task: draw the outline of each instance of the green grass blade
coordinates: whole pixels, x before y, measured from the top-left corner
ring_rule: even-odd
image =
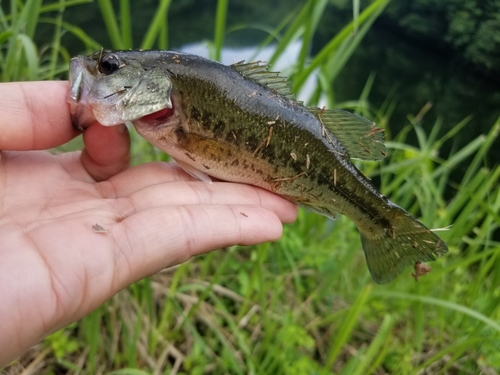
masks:
[[[0,33],[0,45],[4,43],[10,38],[13,36],[13,32],[9,30]]]
[[[118,370],[117,370],[107,373],[107,375],[151,375],[151,372],[138,369],[130,368],[126,368]]]
[[[222,48],[223,46],[226,27],[227,10],[228,6],[228,0],[218,0],[217,5],[215,22],[214,37],[214,49],[212,57],[215,61],[220,61],[221,57]]]
[[[121,38],[124,48],[128,49],[132,49],[133,47],[132,26],[130,10],[130,4],[128,0],[120,0],[120,20]]]
[[[390,340],[391,333],[396,321],[390,314],[386,314],[378,331],[376,335],[367,350],[361,358],[359,364],[351,374],[354,375],[360,375],[365,374],[370,364],[374,363],[377,357],[377,354],[380,353],[384,346],[387,341]]]
[[[49,79],[54,79],[56,73],[58,62],[59,53],[61,48],[61,27],[64,11],[64,6],[65,0],[59,0],[60,7],[54,23],[55,26],[54,31],[54,35],[51,46],[51,56],[49,66],[49,71],[47,77]]]
[[[491,319],[479,312],[470,308],[456,303],[451,301],[436,298],[428,296],[413,295],[411,294],[394,292],[386,291],[378,291],[373,293],[385,297],[401,299],[407,301],[419,301],[425,303],[429,305],[434,305],[446,308],[450,310],[458,312],[471,317],[475,319],[484,323],[500,333],[500,324]]]
[[[373,71],[372,73],[370,73],[361,93],[358,102],[364,104],[368,105],[369,101],[368,98],[371,91],[373,87],[375,81],[376,75]],[[371,117],[373,116],[369,116],[368,109],[367,107],[361,107],[354,112],[361,115],[363,115],[366,117]]]
[[[26,60],[28,71],[28,76],[30,80],[36,80],[38,76],[39,68],[39,63],[38,54],[36,46],[31,38],[24,34],[20,34],[18,37],[18,43],[22,49]],[[20,78],[20,69],[16,74]],[[18,69],[22,68],[20,66]]]
[[[75,26],[64,21],[61,22],[61,27],[65,30],[77,37],[83,44],[84,42],[85,47],[89,52],[93,52],[102,46],[95,40],[88,36],[86,32],[79,27]],[[39,22],[56,25],[60,21],[50,18],[41,18]]]
[[[61,3],[48,3],[50,4],[45,4],[40,7],[39,9],[39,13],[41,14],[60,10],[61,7]],[[94,0],[65,0],[62,5],[63,7],[67,8],[72,6],[84,4],[93,3]]]
[[[318,0],[320,1],[309,2],[310,5],[308,10],[309,14],[302,38],[302,45],[296,65],[296,69],[300,71],[305,65],[310,53],[312,45],[312,40],[315,33],[318,27],[321,18],[329,1],[325,0]]]
[[[41,5],[42,1],[40,0],[28,0],[25,5],[22,13],[21,18],[25,19],[26,24],[25,29],[25,33],[31,40],[34,37],[38,20]]]
[[[363,23],[361,29],[357,30],[356,19],[353,22],[353,33],[347,36],[340,44],[337,51],[331,56],[325,64],[328,70],[330,83],[336,78],[359,45],[371,27],[373,23],[378,17],[384,8],[379,8],[377,12],[376,12]]]
[[[433,178],[438,178],[443,174],[447,174],[465,160],[475,154],[486,141],[486,138],[483,134],[466,145],[461,149],[446,160],[443,160],[440,166],[435,169],[432,173]],[[464,177],[464,183],[467,184],[468,180]],[[432,151],[428,153],[432,154]]]
[[[483,145],[479,151],[475,156],[468,169],[464,177],[463,182],[466,185],[483,163],[486,157],[488,152],[492,146],[495,140],[498,138],[500,130],[500,116],[492,127],[490,131],[486,136],[486,141]]]
[[[335,338],[329,351],[324,369],[323,374],[327,374],[338,356],[343,346],[346,344],[350,337],[363,308],[364,308],[372,289],[372,285],[368,283],[360,292],[356,300],[349,309],[347,316]]]
[[[451,128],[447,133],[434,143],[434,148],[439,149],[440,149],[443,144],[450,139],[451,139],[462,130],[465,126],[471,122],[472,118],[472,116],[468,116],[461,121],[456,125]]]
[[[158,48],[162,50],[167,50],[168,48],[168,23],[164,21],[161,25],[159,32],[158,39]]]
[[[312,60],[308,67],[299,72],[295,78],[294,85],[294,91],[298,92],[302,87],[312,72],[327,60],[330,56],[351,34],[353,32],[354,26],[353,22],[351,22],[343,28]],[[366,21],[371,17],[377,17],[389,3],[389,0],[376,0],[365,9],[360,15],[358,21],[360,25]]]
[[[359,21],[360,5],[360,1],[358,0],[354,0],[352,1],[353,5],[353,30],[355,34],[358,32],[359,24],[358,26]]]
[[[254,28],[268,33],[269,34],[258,46],[253,54],[249,59],[249,61],[254,61],[257,55],[261,52],[263,48],[267,46],[274,41],[280,42],[282,38],[281,32],[296,16],[297,10],[292,10],[285,16],[283,18],[277,26],[273,28],[261,25],[248,25],[244,28]],[[273,55],[269,61],[270,66],[279,57],[276,53],[276,49],[275,48]],[[237,28],[231,27],[228,32],[234,31]],[[239,26],[238,28],[243,28],[243,26]],[[274,58],[274,61],[270,60]]]
[[[282,56],[286,48],[296,40],[303,34],[304,30],[304,26],[308,21],[309,12],[308,14],[309,5],[312,1],[310,0],[307,4],[302,7],[294,19],[292,23],[288,28],[276,47],[272,57],[269,61],[269,65],[274,65],[280,56]]]
[[[112,2],[109,0],[97,0],[105,24],[107,29],[109,38],[110,38],[113,49],[125,49],[124,43],[122,39],[117,20],[116,14],[114,10]]]
[[[471,350],[471,348],[478,347],[485,338],[477,337],[470,337],[467,336],[458,338],[456,342],[452,343],[444,348],[433,355],[428,359],[414,369],[414,373],[416,374],[420,373],[431,366],[434,363],[445,358],[450,358],[448,354],[453,354],[457,353],[461,354]],[[449,363],[453,363],[451,360]]]
[[[82,325],[82,333],[88,346],[89,351],[87,359],[86,367],[90,373],[95,373],[97,369],[98,360],[98,356],[99,350],[103,342],[100,329],[102,312],[102,308],[99,308],[83,318]]]
[[[171,2],[170,0],[161,0],[152,22],[146,33],[146,35],[143,40],[141,44],[141,49],[152,49],[155,41],[161,32],[166,30],[165,24],[168,17],[168,12]],[[167,44],[166,43],[166,39],[163,39],[163,43]],[[166,34],[165,36],[162,38],[166,38]],[[166,44],[164,47],[166,48]]]

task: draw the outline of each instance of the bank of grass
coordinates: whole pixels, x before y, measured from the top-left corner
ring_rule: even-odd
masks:
[[[249,247],[233,247],[210,253],[131,285],[87,317],[53,334],[3,371],[10,374],[304,374],[495,374],[500,365],[500,279],[498,231],[500,216],[499,165],[488,165],[487,156],[500,128],[500,120],[493,124],[490,133],[472,140],[467,146],[446,155],[439,151],[445,144],[453,144],[453,135],[474,125],[468,118],[445,134],[438,119],[430,131],[420,126],[423,112],[409,119],[405,130],[388,141],[389,156],[381,163],[364,163],[359,166],[380,184],[380,190],[433,228],[446,228],[439,233],[451,248],[448,254],[432,264],[433,271],[415,283],[408,268],[394,283],[382,286],[373,283],[367,270],[358,235],[352,222],[343,217],[334,222],[301,209],[297,222],[285,227],[283,238],[278,242]],[[297,89],[313,72],[318,78],[318,88],[309,100],[336,102],[330,84],[386,2],[377,1],[360,13],[312,59],[307,58],[308,47],[327,1],[310,1],[287,18],[263,44],[278,40],[275,59],[282,53],[286,44],[299,39],[303,41],[303,53],[291,75]],[[0,14],[0,65],[3,80],[52,78],[40,72],[58,72],[67,63],[63,45],[54,42],[46,49],[29,42],[34,27],[18,27],[18,22],[30,22],[26,6],[37,6],[41,16],[45,5],[40,1],[28,1],[13,15]],[[115,43],[129,43],[131,38],[126,29],[133,21],[127,18],[127,1],[122,1],[123,8],[113,10],[109,1],[101,0],[99,4]],[[345,104],[385,125],[391,121],[392,101],[375,111],[366,104],[373,81],[369,80],[359,102]],[[163,155],[133,134],[135,163],[164,159]],[[219,0],[213,50],[215,57],[223,44],[227,2]],[[47,12],[47,20],[54,20],[55,34],[67,30],[60,11],[56,17]],[[167,43],[159,22],[158,33],[148,32],[153,43]],[[405,136],[415,131],[419,142],[417,146],[406,145]],[[121,13],[120,24],[112,20],[114,11]],[[168,2],[161,2],[164,12],[168,11]],[[18,45],[25,42],[31,47],[18,49]],[[84,32],[73,25],[66,25],[74,31]],[[96,47],[87,38],[89,48]],[[32,77],[34,64],[38,73]]]

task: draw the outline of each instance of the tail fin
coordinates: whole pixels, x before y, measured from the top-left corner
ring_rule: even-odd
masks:
[[[417,262],[432,261],[448,251],[446,244],[437,236],[411,215],[398,206],[395,206],[391,223],[392,228],[386,228],[378,233],[366,233],[360,230],[362,244],[365,254],[369,270],[375,282],[382,284],[390,282],[398,276],[406,266],[414,265]]]

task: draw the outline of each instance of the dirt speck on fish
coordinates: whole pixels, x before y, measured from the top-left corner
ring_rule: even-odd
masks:
[[[439,237],[403,209],[390,201],[351,163],[350,159],[379,160],[386,155],[382,130],[369,120],[345,111],[307,107],[296,101],[289,88],[286,78],[268,70],[268,66],[262,62],[238,63],[228,66],[193,55],[166,51],[101,51],[86,57],[79,56],[72,59],[70,69],[70,91],[68,98],[76,125],[84,128],[93,121],[109,126],[132,121],[139,134],[175,159],[187,172],[204,181],[211,182],[210,176],[223,180],[255,185],[277,194],[301,206],[333,219],[337,212],[350,218],[358,227],[369,270],[376,283],[387,283],[397,277],[405,267],[432,260],[448,251],[447,246]]]

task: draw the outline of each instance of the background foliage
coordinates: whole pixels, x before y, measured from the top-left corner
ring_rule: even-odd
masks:
[[[415,1],[405,1],[395,2],[387,16],[401,29],[424,40],[432,42],[450,49],[475,67],[489,72],[498,73],[500,69],[500,3],[495,0],[476,1],[472,0],[419,0]]]

